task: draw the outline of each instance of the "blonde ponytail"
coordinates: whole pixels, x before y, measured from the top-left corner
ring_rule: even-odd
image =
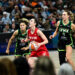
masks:
[[[73,23],[74,20],[74,14],[70,11],[69,10],[70,19]]]

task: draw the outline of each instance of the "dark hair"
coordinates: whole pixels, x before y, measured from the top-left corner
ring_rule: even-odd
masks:
[[[28,63],[26,58],[22,57],[19,57],[14,60],[14,64],[15,64],[18,75],[29,75],[30,69],[30,67]]]
[[[5,65],[1,62],[0,63],[0,75],[9,75],[8,72],[8,71]]]
[[[36,64],[34,70],[33,75],[55,75],[55,73],[54,66],[52,61],[49,57],[45,56],[42,56],[41,58],[40,56],[36,62]]]
[[[1,61],[6,67],[8,71],[8,74],[11,75],[17,75],[15,66],[13,62],[11,60],[7,58],[3,58]]]

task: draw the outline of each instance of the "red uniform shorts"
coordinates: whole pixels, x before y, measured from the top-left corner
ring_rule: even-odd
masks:
[[[45,56],[49,56],[49,52],[44,50],[40,50],[36,51],[32,51],[30,57],[36,57]]]

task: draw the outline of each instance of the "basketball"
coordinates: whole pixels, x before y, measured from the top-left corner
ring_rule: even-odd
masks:
[[[39,48],[38,43],[34,41],[32,41],[31,43],[30,41],[29,48],[30,50],[35,51]]]

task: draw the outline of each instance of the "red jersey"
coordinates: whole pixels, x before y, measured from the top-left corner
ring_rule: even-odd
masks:
[[[35,30],[33,34],[31,33],[31,29],[28,30],[28,37],[30,41],[35,41],[39,43],[43,42],[43,39],[37,34],[38,28],[35,28]],[[41,45],[38,49],[37,51],[40,50],[47,50],[47,49],[45,45]]]

